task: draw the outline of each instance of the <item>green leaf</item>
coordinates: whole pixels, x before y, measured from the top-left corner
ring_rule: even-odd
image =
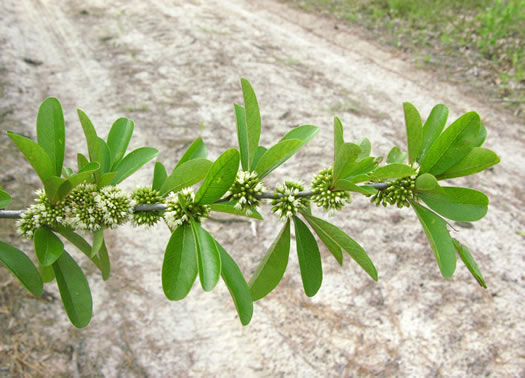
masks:
[[[457,239],[452,239],[455,247],[461,259],[473,276],[477,281],[480,286],[487,288],[487,286],[477,265],[468,248],[460,243]]]
[[[0,262],[6,266],[17,278],[29,292],[38,297],[42,295],[43,291],[43,284],[37,269],[30,259],[20,250],[6,243],[0,241]]]
[[[342,190],[360,193],[368,196],[373,195],[377,193],[377,191],[375,188],[368,186],[359,186],[347,180],[339,180],[334,184],[334,189],[338,190]]]
[[[235,115],[236,119],[237,130],[237,134],[239,146],[241,164],[243,171],[250,171],[252,166],[252,161],[250,154],[250,146],[246,121],[246,116],[244,108],[240,105],[234,104]],[[255,160],[255,152],[254,156],[253,160]],[[253,166],[255,166],[254,162]]]
[[[345,143],[339,147],[338,154],[334,162],[333,173],[333,177],[332,184],[335,184],[338,180],[344,176],[349,172],[353,170],[354,164],[358,156],[361,151],[360,147],[355,144],[351,143]]]
[[[134,130],[134,122],[126,118],[118,118],[113,124],[108,135],[107,139],[107,143],[110,153],[110,158],[113,168],[123,157],[127,149]]]
[[[219,280],[221,272],[221,264],[220,255],[214,238],[196,222],[192,220],[191,225],[197,253],[198,268],[201,285],[204,291],[211,291],[217,284]]]
[[[193,185],[204,179],[212,166],[212,162],[203,158],[197,158],[185,162],[179,166],[176,167],[162,185],[159,191],[164,196],[171,192],[176,192],[182,189]]]
[[[424,173],[416,178],[415,187],[416,191],[421,192],[426,192],[435,190],[439,188],[439,184],[436,178],[432,175],[428,173]]]
[[[60,196],[58,192],[60,188],[64,185],[63,190],[65,190],[67,195],[67,191],[72,189],[70,183],[65,179],[55,176],[51,176],[45,181],[44,186],[45,192],[50,200],[53,204],[60,200]]]
[[[303,142],[295,148],[295,149],[291,151],[286,155],[278,162],[277,166],[281,165],[291,157],[297,152],[312,139],[319,132],[319,128],[315,126],[309,125],[303,125],[293,129],[286,134],[281,140],[282,141],[292,139],[298,139]]]
[[[417,194],[432,210],[445,217],[456,221],[465,222],[471,222],[476,221],[485,216],[488,210],[488,205],[489,201],[486,195],[478,191],[472,189],[457,187],[442,187],[435,191],[429,192],[424,192]]]
[[[263,156],[259,160],[257,165],[254,169],[258,174],[260,179],[264,178],[267,175],[275,169],[284,162],[283,158],[290,153],[288,152],[295,150],[298,146],[302,144],[302,141],[298,139],[288,139],[279,142],[266,151]]]
[[[89,258],[95,265],[101,273],[104,280],[108,280],[110,273],[110,267],[109,258],[104,242],[98,256],[91,257],[91,253],[92,249],[91,245],[81,236],[68,227],[57,225],[54,230],[61,235],[70,242]]]
[[[331,242],[347,252],[376,282],[378,278],[376,268],[362,247],[343,231],[336,226],[319,218],[311,216],[306,216],[307,221],[312,225],[313,224],[324,232],[327,238],[329,238]]]
[[[157,149],[149,147],[142,147],[133,151],[127,155],[115,166],[114,170],[117,174],[112,181],[112,185],[116,185],[135,172],[139,169],[145,164],[157,156],[160,153]]]
[[[39,145],[30,139],[7,130],[7,134],[24,155],[40,178],[43,184],[49,177],[54,176],[55,170],[55,165],[53,165],[46,151]]]
[[[216,161],[212,165],[203,183],[195,195],[195,203],[202,204],[209,204],[214,202],[221,198],[229,189],[235,180],[239,166],[239,152],[233,148],[226,151],[218,157]]]
[[[452,277],[456,267],[456,253],[449,233],[447,229],[447,225],[446,221],[431,211],[416,203],[412,203],[412,206],[416,213],[421,223],[433,250],[436,259],[443,277],[448,278]]]
[[[53,268],[60,293],[66,312],[72,324],[78,328],[85,328],[89,323],[92,316],[92,301],[91,292],[86,278],[83,272],[72,257],[65,250],[57,261],[53,264]]]
[[[343,255],[341,247],[331,239],[331,237],[325,232],[321,226],[317,224],[317,218],[311,216],[311,214],[303,213],[304,217],[318,236],[332,254],[339,264],[342,265],[343,263]]]
[[[178,167],[188,161],[199,158],[207,159],[208,151],[206,146],[199,136],[190,146],[186,151],[177,164],[176,167]]]
[[[66,180],[71,183],[71,188],[73,188],[84,182],[89,181],[88,179],[95,173],[100,169],[100,164],[97,162],[90,162],[83,166],[78,173],[73,175]]]
[[[0,209],[6,208],[11,202],[12,200],[10,195],[6,192],[0,188]]]
[[[97,161],[101,163],[101,167],[103,166],[102,162],[96,159],[97,151],[99,147],[98,137],[97,136],[96,131],[91,121],[85,113],[81,110],[77,108],[77,113],[85,136],[88,149],[88,154],[91,161]]]
[[[445,127],[448,118],[449,110],[445,105],[439,104],[432,109],[430,114],[423,127],[423,138],[422,147],[417,160],[419,162],[423,161],[427,152],[437,138],[438,138]]]
[[[78,171],[80,171],[86,166],[89,164],[89,160],[82,154],[81,153],[77,153],[77,165]]]
[[[250,213],[239,210],[234,207],[236,203],[235,201],[229,201],[227,202],[214,203],[210,205],[211,211],[220,212],[238,215],[256,219],[263,220],[263,218],[259,212],[255,208],[249,209]]]
[[[50,230],[46,227],[40,227],[35,231],[33,239],[36,255],[41,266],[49,266],[53,264],[61,255],[64,251],[64,246],[61,240]]]
[[[406,128],[408,142],[409,164],[413,164],[420,153],[423,141],[423,127],[421,118],[419,113],[415,107],[411,104],[407,102],[403,103]]]
[[[380,180],[386,179],[401,178],[416,175],[417,171],[408,165],[396,163],[392,163],[378,168],[368,175],[369,180]]]
[[[256,150],[259,142],[261,131],[261,120],[259,108],[255,93],[250,83],[245,79],[241,79],[241,83],[243,94],[244,102],[246,130],[248,145],[248,157],[250,162],[253,162]],[[236,117],[238,115],[236,109]]]
[[[100,177],[97,184],[98,188],[101,188],[105,186],[111,185],[113,181],[117,174],[117,172],[109,172],[100,176]]]
[[[338,117],[334,117],[334,164],[337,159],[339,153],[340,153],[341,149],[344,144],[344,132],[342,123]]]
[[[478,114],[474,112],[470,112],[460,117],[445,130],[430,147],[425,157],[421,162],[420,174],[427,172],[437,176],[445,172],[460,161],[472,150],[480,132],[480,118]]]
[[[91,160],[100,164],[100,171],[95,176],[100,177],[105,174],[112,171],[111,166],[112,166],[111,155],[109,148],[105,141],[101,138],[97,137],[97,147],[94,153],[94,159]]]
[[[406,153],[401,151],[399,147],[398,146],[394,146],[390,151],[387,156],[386,161],[388,164],[395,163],[403,163],[407,157],[409,155]]]
[[[240,320],[243,325],[249,325],[253,312],[253,303],[248,285],[245,280],[243,275],[236,263],[220,244],[216,242],[222,264],[221,276],[227,287],[231,295],[239,315]]]
[[[264,297],[272,291],[280,282],[285,272],[288,263],[290,244],[290,221],[288,220],[277,237],[266,253],[248,284],[253,301],[256,301]]]
[[[307,226],[299,218],[295,216],[294,219],[297,251],[303,285],[306,295],[310,297],[314,296],[321,287],[323,275],[322,270],[321,257],[319,249],[315,238]]]
[[[48,283],[54,281],[55,277],[54,271],[52,266],[44,266],[38,265],[38,270],[40,274],[41,279],[44,283]]]
[[[366,158],[370,156],[371,150],[371,143],[369,139],[368,138],[364,138],[362,139],[356,143],[361,149],[361,151],[358,156],[357,159],[359,161]]]
[[[154,190],[160,191],[161,188],[165,182],[167,178],[167,173],[166,169],[162,163],[157,161],[154,166],[154,170],[152,188]]]
[[[261,157],[266,153],[267,150],[268,149],[262,146],[258,146],[256,152],[251,166],[253,167],[257,166],[258,163]]]
[[[164,257],[162,269],[162,284],[164,293],[169,300],[180,300],[187,296],[192,287],[197,275],[198,271],[196,255],[196,247],[190,224],[185,224],[179,227],[173,232],[167,245]]]
[[[104,231],[105,230],[101,229],[96,231],[93,234],[93,242],[91,250],[90,257],[92,258],[98,254],[104,243]]]
[[[57,98],[49,97],[40,106],[37,118],[37,139],[38,143],[47,153],[54,168],[55,175],[60,176],[62,172],[62,168],[64,159],[65,147],[65,131],[63,111],[60,103]]]
[[[68,178],[74,175],[75,174],[73,170],[73,169],[67,167],[63,167],[62,174],[65,178]]]
[[[346,166],[346,167],[341,174],[341,179],[347,179],[363,175],[375,169],[377,165],[374,157],[368,157],[360,161],[356,161]]]
[[[482,171],[500,162],[500,158],[491,150],[479,147],[474,147],[463,159],[446,171],[436,176],[438,180],[448,179],[458,177],[468,176]]]

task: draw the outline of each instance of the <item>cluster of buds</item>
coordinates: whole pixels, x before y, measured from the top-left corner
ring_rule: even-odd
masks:
[[[410,200],[415,199],[415,178],[410,178],[406,178],[398,179],[388,184],[387,188],[378,191],[375,195],[371,197],[371,202],[376,203],[377,207],[381,204],[386,207],[388,205],[397,205],[398,208],[406,207],[410,207]]]
[[[92,184],[81,184],[75,188],[65,199],[65,213],[66,215],[65,224],[76,230],[91,231],[95,231],[106,228],[114,228],[128,221],[133,213],[135,202],[128,193],[117,187],[111,186],[106,186],[99,190]]]
[[[258,197],[261,195],[264,189],[263,182],[258,179],[258,174],[253,171],[240,171],[231,187],[225,196],[233,201],[236,201],[235,208],[240,211],[249,213],[251,208],[255,208],[259,205],[260,201]]]
[[[137,205],[142,204],[153,204],[164,203],[164,199],[160,193],[160,192],[149,187],[141,187],[143,188],[138,188],[132,193],[131,198],[135,201]],[[134,225],[140,226],[141,225],[145,225],[149,227],[155,225],[162,217],[162,211],[138,211],[133,213],[132,220]]]
[[[65,216],[64,204],[61,202],[53,205],[43,190],[39,189],[36,191],[37,197],[35,203],[28,208],[22,215],[20,220],[17,221],[17,229],[20,234],[28,239],[32,239],[35,230],[44,225],[52,227],[64,222]]]
[[[211,208],[207,205],[200,205],[195,203],[195,195],[192,188],[186,188],[176,193],[171,193],[166,200],[166,209],[163,216],[166,223],[172,231],[181,225],[190,222],[190,218],[199,223],[208,217]]]
[[[333,177],[333,168],[328,168],[320,171],[315,177],[312,182],[312,192],[315,194],[310,198],[318,207],[322,207],[331,214],[332,214],[341,209],[346,204],[351,202],[350,192],[344,191],[335,191],[331,188]]]
[[[280,217],[283,222],[296,215],[298,211],[307,208],[309,205],[309,199],[305,197],[299,197],[298,194],[305,189],[304,188],[303,184],[298,182],[287,181],[283,184],[278,184],[276,188],[275,196],[279,198],[272,200],[272,212]]]

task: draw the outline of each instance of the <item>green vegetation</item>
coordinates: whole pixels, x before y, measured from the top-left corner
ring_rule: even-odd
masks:
[[[502,98],[515,104],[525,102],[525,0],[330,0],[282,0],[294,4],[305,10],[329,15],[364,27],[373,33],[379,35],[379,39],[386,43],[413,53],[421,64],[438,68],[444,67],[457,74],[457,78],[464,82],[466,78],[474,84],[489,85],[489,96]]]

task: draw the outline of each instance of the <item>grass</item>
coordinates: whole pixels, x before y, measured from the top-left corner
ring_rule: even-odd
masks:
[[[413,54],[418,64],[438,69],[442,68],[455,73],[457,81],[467,81],[477,86],[481,85],[490,97],[495,97],[501,101],[519,105],[525,103],[525,0],[320,0],[281,0],[308,11],[323,14],[364,27],[382,42]]]

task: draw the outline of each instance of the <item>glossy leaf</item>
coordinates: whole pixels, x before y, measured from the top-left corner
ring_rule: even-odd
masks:
[[[262,146],[258,146],[251,166],[253,167],[257,166],[258,162],[263,155],[264,155],[267,150],[268,149]]]
[[[319,218],[308,216],[306,218],[311,225],[314,224],[323,231],[325,235],[329,238],[331,242],[347,252],[376,282],[378,278],[376,269],[369,257],[362,247],[343,231],[336,226]]]
[[[253,161],[260,137],[261,131],[261,120],[259,108],[255,93],[247,79],[241,79],[241,84],[243,93],[244,103],[246,130],[248,146],[248,157],[250,162]]]
[[[154,171],[153,178],[152,189],[160,192],[160,190],[162,186],[165,182],[168,176],[167,173],[166,169],[162,163],[157,161],[154,166]]]
[[[349,179],[357,176],[364,175],[369,172],[375,169],[376,165],[374,157],[368,157],[359,161],[355,161],[351,164],[347,165],[341,174],[341,179]]]
[[[104,231],[105,230],[101,229],[96,231],[93,234],[93,241],[90,256],[91,258],[97,255],[102,247],[102,246],[104,242]]]
[[[12,200],[10,195],[6,192],[0,188],[0,209],[6,208],[11,202]]]
[[[102,175],[100,177],[97,184],[98,188],[101,188],[105,186],[111,185],[113,181],[117,174],[117,172],[107,172],[109,173],[105,173]]]
[[[480,119],[478,114],[474,112],[470,112],[460,117],[445,130],[430,147],[425,157],[421,162],[420,174],[427,172],[437,176],[445,172],[464,158],[473,148],[480,131]]]
[[[286,270],[289,258],[290,240],[290,221],[288,220],[277,237],[268,250],[248,283],[253,301],[256,301],[264,297],[272,291],[280,282]]]
[[[488,205],[489,201],[486,195],[478,191],[472,189],[457,187],[441,187],[437,190],[419,193],[418,196],[433,210],[444,217],[457,221],[464,222],[471,222],[476,221],[484,217],[488,210]]]
[[[333,178],[332,185],[340,179],[340,178],[347,177],[349,171],[353,170],[354,164],[358,156],[361,151],[360,147],[355,144],[351,143],[345,143],[340,146],[338,154],[334,162],[333,171]]]
[[[204,291],[211,291],[217,284],[219,280],[221,272],[221,264],[220,255],[215,241],[212,236],[197,223],[195,221],[191,221],[191,225],[196,248],[199,274],[201,285]]]
[[[386,161],[388,164],[395,163],[403,163],[407,157],[409,155],[406,153],[401,151],[399,147],[398,146],[394,146],[390,151],[387,156]]]
[[[88,165],[89,161],[83,154],[79,153],[77,153],[77,165],[78,171],[81,171],[84,167]]]
[[[447,229],[447,225],[446,221],[431,211],[416,203],[413,203],[412,206],[418,217],[422,225],[433,251],[443,277],[448,278],[452,277],[456,267],[456,252],[452,242],[452,239]]]
[[[409,166],[404,164],[393,163],[378,168],[368,175],[369,180],[374,180],[400,178],[412,176],[417,174],[417,171]]]
[[[66,179],[55,176],[51,176],[45,181],[44,186],[45,192],[52,203],[56,203],[59,200],[63,198],[59,193],[59,188],[60,190],[61,186],[66,193],[60,193],[65,195],[72,188],[70,183]]]
[[[500,162],[500,158],[491,150],[479,147],[474,147],[464,158],[446,171],[436,176],[438,180],[448,179],[458,177],[468,176],[482,171]]]
[[[341,247],[336,243],[332,239],[324,230],[321,226],[317,224],[317,218],[310,215],[312,214],[307,214],[303,213],[307,221],[312,228],[321,240],[332,254],[339,264],[342,265],[343,263],[343,255]]]
[[[214,202],[221,198],[229,189],[235,180],[239,166],[239,152],[233,148],[226,151],[218,157],[209,170],[205,179],[195,196],[195,203],[204,204],[209,204]]]
[[[296,246],[301,273],[302,280],[304,289],[307,296],[311,297],[315,295],[321,287],[323,275],[320,251],[314,236],[304,222],[301,221],[298,217],[294,217],[295,232],[296,238]]]
[[[73,175],[66,180],[71,184],[72,188],[73,188],[84,182],[88,181],[89,178],[100,169],[100,164],[97,162],[90,162],[92,163],[88,163],[82,167],[78,173]]]
[[[43,283],[47,283],[52,282],[55,278],[55,276],[54,271],[52,266],[43,266],[39,265],[37,268],[40,274],[41,279]]]
[[[240,105],[234,104],[235,116],[236,117],[237,133],[240,155],[241,164],[243,171],[250,171],[252,167],[252,160],[250,156],[250,145],[248,135],[248,131],[246,121],[246,116],[244,108]],[[257,146],[254,147],[258,148]],[[255,159],[255,152],[254,157]]]
[[[172,192],[176,192],[184,188],[194,185],[204,179],[207,175],[213,163],[203,158],[197,158],[188,161],[177,167],[171,173],[164,182],[159,191],[164,196]]]
[[[78,328],[85,328],[89,323],[92,316],[92,300],[91,293],[88,282],[83,272],[72,257],[65,250],[57,261],[53,264],[53,268],[60,293],[66,312],[72,324]]]
[[[428,173],[424,173],[416,178],[415,187],[416,191],[421,192],[427,192],[435,190],[440,187],[436,177]]]
[[[162,282],[163,290],[167,298],[171,300],[180,300],[187,296],[192,287],[197,275],[198,271],[196,255],[196,247],[190,224],[186,224],[177,228],[172,234],[166,247],[162,269]]]
[[[38,143],[46,152],[49,157],[51,162],[54,167],[54,173],[57,177],[61,175],[64,158],[65,148],[65,131],[63,111],[60,103],[56,98],[50,97],[45,100],[40,106],[37,118],[37,139]]]
[[[108,135],[107,139],[107,143],[110,153],[110,161],[112,162],[112,166],[115,167],[123,157],[127,149],[133,133],[134,129],[134,122],[126,118],[118,118],[113,124]]]
[[[361,151],[358,156],[357,159],[359,161],[365,158],[369,157],[369,156],[371,152],[371,143],[369,139],[368,138],[364,138],[359,141],[356,144],[360,147]]]
[[[292,139],[298,139],[303,142],[295,148],[295,149],[291,151],[280,160],[277,164],[277,167],[281,165],[285,162],[297,152],[312,139],[319,132],[319,128],[315,126],[309,125],[303,125],[293,129],[284,136],[281,141]]]
[[[237,202],[231,201],[226,202],[214,203],[210,205],[211,211],[221,212],[243,216],[256,219],[263,220],[263,218],[257,210],[253,208],[246,212],[239,210],[234,207]]]
[[[283,158],[298,147],[298,146],[302,144],[302,141],[298,139],[288,139],[279,142],[275,145],[268,149],[264,154],[259,160],[257,165],[254,169],[258,174],[260,179],[264,178],[267,175],[275,169],[284,162]]]
[[[17,278],[29,292],[36,296],[41,296],[43,292],[43,284],[39,272],[29,257],[20,250],[9,244],[0,241],[0,263],[4,264]]]
[[[7,134],[12,141],[16,144],[19,149],[24,155],[40,178],[43,184],[50,177],[54,175],[56,169],[45,150],[39,145],[30,139],[7,130]]]
[[[49,266],[53,264],[61,255],[64,251],[64,245],[60,239],[50,230],[46,227],[40,227],[35,231],[33,239],[36,255],[41,266]]]
[[[98,160],[96,158],[98,154],[97,151],[99,148],[99,144],[97,135],[94,127],[91,121],[85,113],[81,110],[77,109],[78,116],[85,136],[88,149],[88,154],[91,161],[97,161],[100,163],[102,168],[103,164]]]
[[[421,118],[419,113],[415,107],[411,104],[406,101],[403,105],[405,120],[408,143],[409,164],[413,164],[420,153],[423,141],[423,127]]]
[[[231,295],[237,310],[240,320],[243,325],[249,325],[253,312],[253,303],[248,285],[241,271],[235,262],[222,246],[216,242],[222,264],[221,276],[227,287]]]
[[[92,249],[91,245],[81,236],[75,232],[70,228],[59,225],[55,227],[55,231],[62,236],[76,247],[90,259],[100,271],[103,279],[106,280],[109,278],[110,272],[110,265],[109,258],[104,242],[98,256],[91,257],[91,253]]]
[[[432,109],[430,114],[423,127],[423,138],[422,147],[417,160],[419,163],[423,160],[427,152],[437,138],[438,138],[445,127],[448,118],[449,110],[445,105],[439,104]]]
[[[368,186],[359,186],[347,180],[340,180],[335,183],[334,188],[334,189],[339,190],[343,190],[347,191],[360,193],[369,196],[369,195],[373,195],[377,193],[377,191],[375,188]]]
[[[112,163],[111,158],[111,154],[108,146],[105,141],[101,138],[97,137],[97,146],[94,153],[94,157],[93,161],[97,162],[101,165],[99,172],[96,174],[98,178],[106,173],[111,172]]]
[[[340,153],[341,149],[344,144],[344,131],[342,123],[338,117],[334,117],[334,162],[336,161],[339,153]]]
[[[457,239],[452,239],[455,248],[464,264],[473,276],[477,281],[480,286],[487,288],[487,286],[477,265],[468,248],[460,243]]]
[[[183,155],[175,167],[178,167],[188,161],[199,158],[203,158],[206,159],[208,154],[208,150],[201,137],[198,137],[189,147]]]
[[[112,181],[112,185],[118,184],[142,167],[145,164],[157,156],[159,152],[157,149],[149,147],[142,147],[133,151],[127,155],[115,166],[114,170],[117,174]]]

